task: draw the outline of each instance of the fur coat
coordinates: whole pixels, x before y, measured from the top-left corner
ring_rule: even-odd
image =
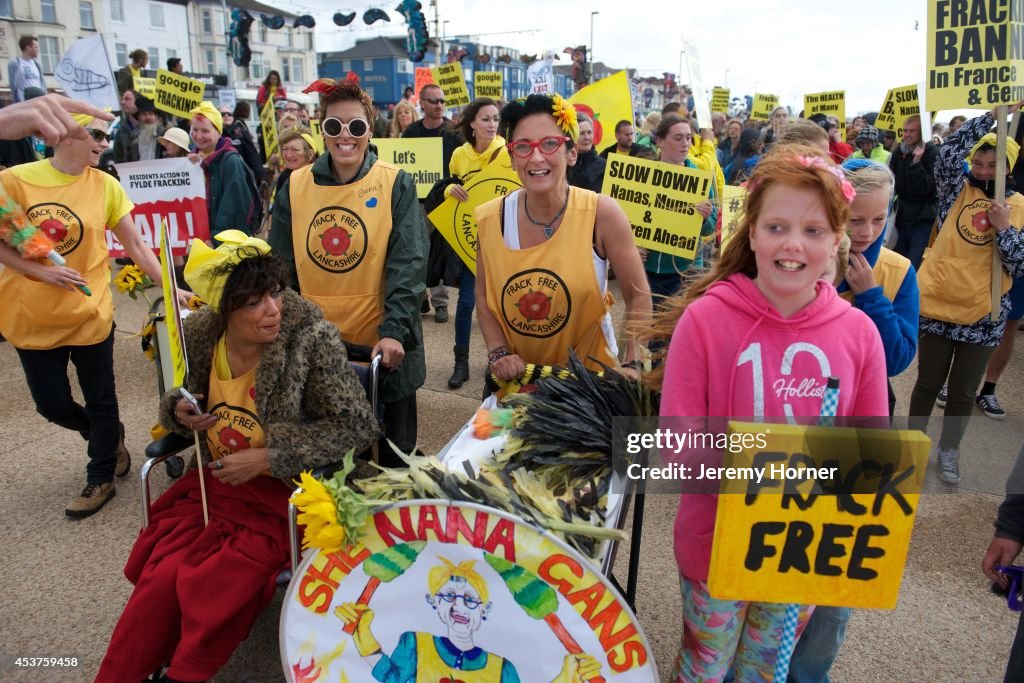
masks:
[[[266,437],[271,473],[291,485],[301,471],[337,463],[348,450],[354,448],[357,454],[364,451],[380,436],[378,423],[361,384],[348,363],[345,348],[334,325],[324,320],[319,308],[289,289],[283,293],[281,324],[279,335],[264,351],[256,372],[256,406]],[[186,318],[183,325],[190,370],[185,386],[189,391],[207,396],[214,348],[224,331],[220,313],[205,307]],[[162,396],[159,419],[162,426],[180,435],[191,437],[193,433],[174,419],[174,407],[180,397],[175,390]],[[202,438],[204,462],[209,462],[210,452]]]

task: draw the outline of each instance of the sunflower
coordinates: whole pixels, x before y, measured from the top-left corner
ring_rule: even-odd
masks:
[[[136,300],[138,293],[153,285],[153,281],[137,265],[127,265],[122,268],[113,279],[119,292],[123,294],[127,294],[131,299]]]
[[[559,94],[555,93],[552,97],[553,104],[552,113],[559,127],[575,141],[578,139],[579,131],[576,111],[572,104],[563,98]]]
[[[303,548],[317,547],[327,553],[339,551],[343,546],[346,538],[345,531],[338,521],[338,511],[334,498],[321,481],[308,472],[301,472],[299,484],[301,488],[292,495],[291,501],[299,511],[297,522],[305,527],[303,538]]]

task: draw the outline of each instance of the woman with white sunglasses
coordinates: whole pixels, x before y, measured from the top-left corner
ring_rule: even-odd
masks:
[[[372,102],[356,81],[325,79],[314,82],[305,92],[319,92],[325,153],[311,165],[295,170],[277,194],[269,240],[274,254],[292,266],[294,288],[321,307],[325,318],[337,326],[345,342],[372,348],[371,355],[382,354],[382,364],[391,371],[380,390],[387,438],[406,454],[416,447],[416,391],[423,383],[426,374],[420,315],[428,248],[415,186],[410,175],[393,165],[379,161],[370,146]],[[402,462],[386,448],[381,448],[380,463],[396,467]]]

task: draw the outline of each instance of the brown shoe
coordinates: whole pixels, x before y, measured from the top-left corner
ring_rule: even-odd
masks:
[[[116,451],[117,461],[116,459],[115,474],[118,477],[123,477],[129,472],[131,465],[131,457],[125,445],[125,431],[122,423],[120,426],[120,439]]]
[[[68,517],[77,518],[87,517],[99,511],[116,493],[113,481],[102,484],[87,484],[80,495],[72,499],[66,507],[65,513]]]

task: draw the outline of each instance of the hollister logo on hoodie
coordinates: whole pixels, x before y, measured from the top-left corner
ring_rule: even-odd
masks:
[[[31,207],[26,212],[29,219],[55,244],[56,250],[61,256],[66,256],[72,252],[81,244],[83,235],[83,227],[81,219],[68,207],[62,204],[54,203],[42,203]]]

